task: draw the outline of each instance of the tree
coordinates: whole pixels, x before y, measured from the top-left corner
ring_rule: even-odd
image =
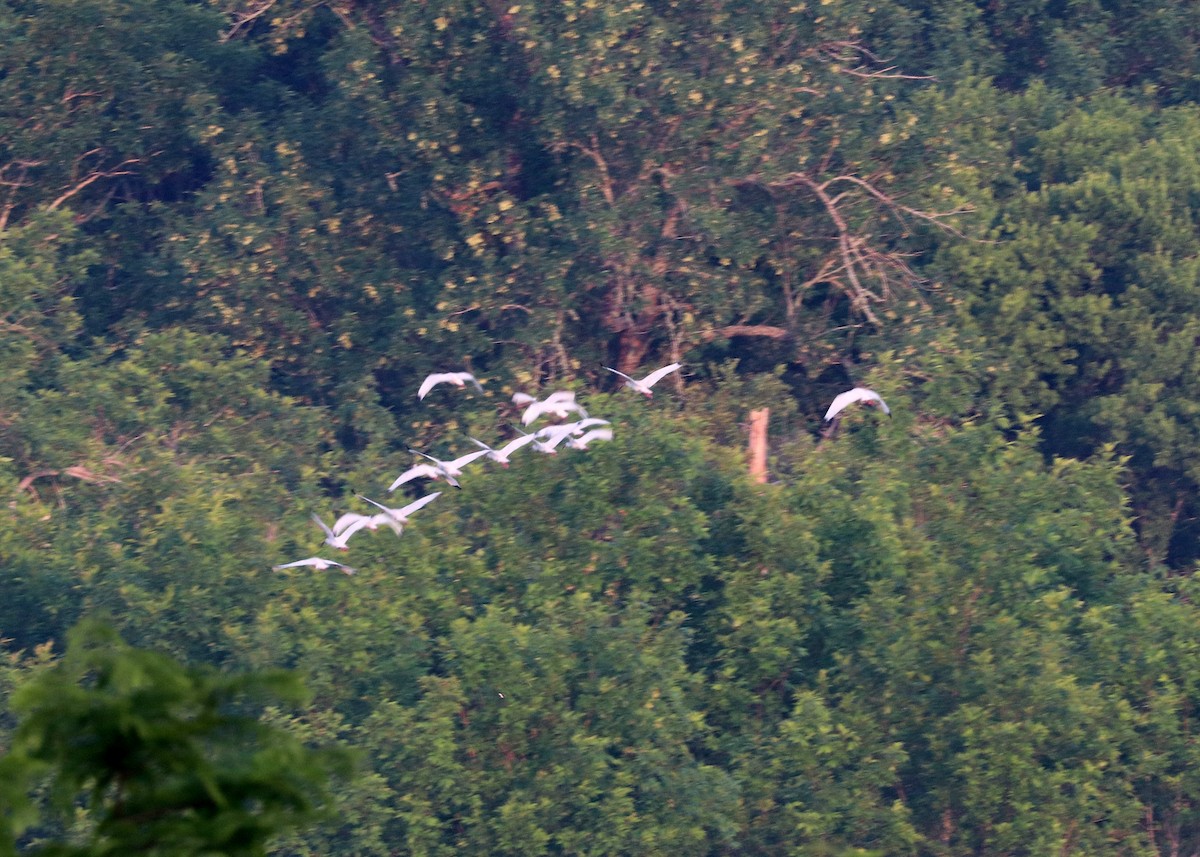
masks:
[[[1132,489],[1147,563],[1185,567],[1197,558],[1195,487],[1200,484],[1200,427],[1195,406],[1195,312],[1200,300],[1197,278],[1196,188],[1200,169],[1194,152],[1183,142],[1200,129],[1200,115],[1190,106],[1155,112],[1119,96],[1100,96],[1071,109],[1045,91],[992,104],[1003,117],[1019,105],[1032,118],[988,133],[986,122],[964,133],[975,139],[991,137],[990,148],[973,142],[976,164],[959,172],[960,182],[977,181],[981,198],[994,190],[994,174],[982,168],[1011,164],[1004,194],[986,202],[992,222],[982,242],[939,249],[936,271],[956,282],[965,296],[963,326],[978,330],[1000,366],[989,386],[1017,412],[1044,413],[1047,449],[1057,454],[1086,455],[1110,441],[1131,457]],[[978,89],[963,89],[956,108],[978,110]],[[944,119],[956,122],[942,133],[961,140],[962,112],[944,111]]]
[[[72,630],[63,659],[27,681],[14,693],[13,708],[22,716],[7,756],[2,760],[7,788],[0,798],[0,853],[15,854],[13,836],[30,826],[30,804],[11,785],[47,776],[52,807],[64,817],[80,806],[88,823],[80,842],[45,842],[34,845],[30,853],[49,855],[200,855],[205,854],[262,855],[276,833],[317,819],[326,801],[329,776],[347,774],[349,755],[336,748],[310,749],[282,730],[261,724],[245,704],[273,699],[296,703],[305,698],[297,677],[280,672],[224,676],[204,668],[188,668],[160,654],[127,646],[109,627],[90,619]]]

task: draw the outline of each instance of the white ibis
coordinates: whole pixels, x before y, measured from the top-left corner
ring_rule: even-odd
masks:
[[[362,495],[356,495],[361,499],[382,510],[382,513],[371,517],[386,519],[380,522],[390,526],[397,535],[401,534],[403,525],[407,522],[410,515],[439,497],[442,492],[436,492],[426,495],[411,503],[399,508],[391,508]]]
[[[856,387],[836,396],[824,416],[824,421],[829,421],[835,418],[840,412],[853,403],[860,402],[864,405],[872,407],[877,406],[886,414],[890,415],[890,410],[880,395],[868,388],[862,387]]]
[[[486,452],[487,457],[507,468],[510,463],[510,454],[536,440],[536,435],[528,434],[523,434],[498,449],[494,449],[473,437],[468,438]]]
[[[278,571],[289,568],[308,566],[319,570],[323,570],[331,568],[336,568],[348,575],[352,575],[356,573],[355,569],[338,562],[314,556],[288,563],[272,566],[273,570]]]
[[[565,432],[557,433],[556,436],[544,440],[538,435],[541,433],[529,434],[524,432],[519,429],[515,429],[524,436],[532,439],[530,442],[536,451],[546,454],[556,454],[556,446],[565,438],[569,436],[569,432]]]
[[[443,478],[450,484],[457,488],[462,488],[455,478],[462,475],[462,468],[467,464],[487,454],[487,450],[479,450],[449,461],[443,461],[417,450],[409,449],[413,453],[433,461],[433,465],[417,465],[404,473],[388,488],[389,493],[393,491],[401,484],[414,478],[425,476],[436,479]],[[425,468],[418,473],[418,468]]]
[[[681,368],[682,364],[678,363],[673,363],[651,373],[641,380],[635,379],[615,369],[608,367],[603,368],[620,376],[626,380],[625,386],[630,388],[648,397],[652,397],[652,387],[665,376]]]
[[[452,372],[448,373],[434,373],[427,376],[419,387],[418,398],[422,399],[437,385],[447,383],[462,388],[469,382],[480,392],[484,390],[474,375],[468,372]]]
[[[348,524],[339,532],[335,533],[316,513],[312,513],[311,518],[321,529],[325,534],[324,543],[342,551],[348,550],[347,542],[351,537],[366,525],[365,516],[359,516],[359,519]]]
[[[579,436],[592,427],[610,425],[609,421],[598,418],[593,418],[589,417],[578,421],[554,426],[545,427],[536,433],[540,436],[544,435],[550,437],[564,430],[573,436]]]
[[[402,485],[415,479],[422,478],[438,479],[443,477],[451,486],[458,488],[462,488],[455,478],[448,476],[440,469],[434,465],[421,463],[414,466],[403,472],[387,489],[389,493],[393,492]]]
[[[551,415],[561,419],[566,417],[572,412],[577,412],[583,419],[588,417],[587,411],[575,401],[575,394],[570,391],[560,391],[552,394],[542,401],[534,401],[528,405],[522,416],[522,424],[527,426],[544,415]]]
[[[586,450],[589,443],[596,441],[611,441],[613,438],[613,433],[611,429],[599,428],[587,432],[579,437],[573,437],[568,440],[567,444],[570,448],[580,450]]]

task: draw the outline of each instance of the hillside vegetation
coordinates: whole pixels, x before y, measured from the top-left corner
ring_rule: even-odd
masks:
[[[262,713],[268,749],[337,743],[356,749],[359,774],[330,784],[324,822],[277,836],[273,855],[1184,855],[1200,851],[1200,614],[1194,577],[1200,545],[1200,2],[913,0],[2,0],[0,11],[0,483],[9,517],[0,534],[0,750],[21,746],[20,718],[82,682],[133,654],[63,655],[69,630],[82,620],[107,620],[188,706],[236,705],[232,676],[294,670],[309,689]],[[613,440],[551,456],[520,449],[507,469],[480,459],[403,529],[356,533],[345,555],[324,545],[310,517],[364,511],[422,451],[446,459],[516,436],[512,395],[563,389],[612,426]],[[21,823],[24,846],[106,830],[103,787],[72,810]],[[747,411],[770,407],[770,484],[750,480],[744,453]],[[857,407],[823,432],[829,400],[856,384],[879,391],[892,415]],[[684,365],[642,398],[603,367],[639,376],[676,360]],[[484,391],[443,386],[416,398],[428,373],[469,369]],[[357,573],[271,567],[315,554],[347,562]],[[147,833],[138,847],[38,853],[175,854]],[[311,818],[309,802],[284,796],[279,830]],[[0,834],[19,802],[0,786]],[[273,828],[255,823],[246,851],[253,855]],[[273,755],[259,786],[289,767]],[[237,742],[212,757],[231,766]]]

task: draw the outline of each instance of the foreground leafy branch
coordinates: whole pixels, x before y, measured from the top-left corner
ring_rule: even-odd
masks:
[[[331,774],[346,774],[349,756],[335,748],[309,749],[288,733],[262,723],[245,707],[244,700],[257,697],[299,702],[306,695],[299,679],[284,671],[226,676],[210,670],[186,667],[161,654],[129,647],[108,625],[92,620],[79,625],[68,635],[69,649],[60,663],[25,684],[13,697],[12,708],[23,717],[8,755],[0,763],[0,779],[7,783],[0,797],[0,855],[16,854],[14,837],[29,829],[38,815],[26,794],[28,784],[40,775],[48,775],[50,803],[63,816],[82,806],[91,828],[83,843],[49,842],[27,852],[48,855],[204,854],[265,855],[267,841],[278,833],[316,819],[326,799],[325,785]]]

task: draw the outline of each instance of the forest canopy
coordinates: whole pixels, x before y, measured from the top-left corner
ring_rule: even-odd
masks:
[[[428,0],[2,0],[0,31],[0,481],[11,523],[0,531],[0,749],[14,760],[37,721],[101,667],[66,646],[106,619],[110,656],[235,706],[236,675],[308,687],[249,717],[289,752],[337,743],[358,750],[359,775],[331,782],[322,823],[255,830],[254,846],[289,855],[416,854],[1185,854],[1200,849],[1197,719],[1200,623],[1194,580],[1200,541],[1200,3],[864,0]],[[446,460],[518,437],[517,392],[539,397],[564,389],[613,433],[585,450],[515,451],[510,468],[482,458],[395,534],[383,524],[336,553],[310,518],[371,511],[356,494],[401,505],[426,489],[385,490],[422,452]],[[81,801],[15,843],[38,848],[105,830],[104,800]],[[770,408],[770,482],[747,476],[744,421],[751,409]],[[48,761],[19,796],[5,783],[0,814],[45,802],[68,771]],[[851,407],[832,428],[822,419],[831,399],[855,385],[878,391],[891,412]],[[427,374],[469,370],[481,383],[416,396]],[[676,361],[683,366],[640,397],[605,367],[638,377]],[[351,573],[284,564],[335,552]]]

